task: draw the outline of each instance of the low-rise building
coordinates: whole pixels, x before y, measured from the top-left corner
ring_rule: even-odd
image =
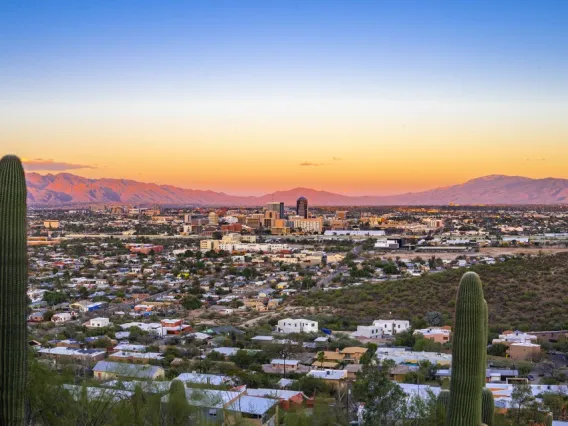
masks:
[[[541,355],[541,345],[537,344],[525,342],[526,343],[511,343],[507,351],[507,354],[510,359],[517,360],[523,360],[530,361],[539,359]]]
[[[382,347],[377,349],[376,354],[377,359],[381,362],[388,359],[393,361],[397,364],[413,365],[417,366],[421,361],[428,361],[435,365],[447,366],[451,365],[452,356],[449,354],[430,352],[424,352],[408,351],[404,348],[386,348]]]
[[[382,330],[382,334],[386,336],[392,336],[410,329],[410,322],[407,320],[382,320],[380,319],[373,322],[373,326],[377,327]]]
[[[83,325],[88,328],[99,328],[108,327],[112,325],[112,324],[108,318],[100,317],[96,317],[98,318],[93,318],[84,323]]]
[[[132,364],[117,362],[99,361],[93,369],[94,378],[98,380],[109,380],[121,378],[127,378],[153,380],[161,379],[165,377],[165,371],[161,367],[150,365]]]
[[[277,332],[286,334],[293,333],[309,333],[318,331],[318,322],[305,319],[295,319],[287,318],[285,319],[279,320],[276,329]]]
[[[104,359],[106,352],[105,350],[95,349],[82,349],[67,347],[56,347],[52,348],[43,348],[38,350],[39,354],[44,357],[53,359],[57,361],[77,362],[78,361],[93,364]]]
[[[450,342],[451,332],[451,327],[432,327],[425,329],[418,329],[414,331],[413,335],[421,335],[425,338],[442,344]]]
[[[69,321],[73,318],[72,314],[67,312],[62,312],[64,313],[58,313],[53,315],[51,319],[51,321],[57,324],[62,323]]]

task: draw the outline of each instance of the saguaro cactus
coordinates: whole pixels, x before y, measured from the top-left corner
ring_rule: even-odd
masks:
[[[545,426],[552,426],[553,422],[553,417],[552,413],[549,413],[545,416],[544,421]]]
[[[185,386],[180,380],[173,380],[170,385],[169,394],[169,400],[167,408],[167,413],[169,421],[168,424],[175,426],[183,426],[187,424],[190,410],[186,395]]]
[[[449,390],[441,390],[437,398],[436,403],[436,410],[437,424],[443,425],[445,421],[447,413],[448,406],[449,404],[450,394]]]
[[[27,258],[26,225],[26,185],[24,171],[20,160],[14,156],[5,156],[0,161],[0,425],[23,425],[25,421],[25,396],[27,337],[26,313],[27,307]]]
[[[482,393],[482,422],[488,426],[493,426],[494,420],[494,413],[495,407],[493,394],[489,388],[483,388]]]
[[[485,381],[486,330],[484,330],[486,322],[487,314],[481,281],[478,275],[472,272],[468,272],[463,276],[458,289],[456,308],[454,334],[452,346],[452,370],[450,388],[450,398],[446,420],[446,426],[479,426],[482,422],[482,385]]]

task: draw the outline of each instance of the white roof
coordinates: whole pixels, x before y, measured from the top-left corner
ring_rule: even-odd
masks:
[[[193,383],[208,384],[217,386],[228,382],[232,382],[231,378],[227,376],[221,375],[207,374],[197,373],[183,373],[179,375],[176,379],[181,381],[185,383]]]
[[[204,340],[212,338],[213,337],[209,335],[204,333],[198,332],[193,332],[195,333],[190,333],[188,336],[192,337],[198,340]]]
[[[40,354],[53,355],[79,356],[87,357],[91,357],[93,358],[105,354],[106,352],[105,350],[89,349],[80,349],[65,347],[55,347],[53,348],[43,348],[38,351]]]
[[[133,392],[128,391],[124,390],[112,389],[93,387],[85,387],[87,399],[95,399],[100,401],[106,398],[114,401],[118,401],[128,399],[133,396]],[[62,387],[70,392],[74,399],[80,399],[83,393],[83,386],[64,384]]]
[[[289,360],[277,359],[273,359],[271,362],[271,364],[288,365],[296,365],[300,362],[297,360]]]
[[[268,411],[278,403],[275,399],[249,396],[244,395],[236,401],[231,404],[228,408],[230,410],[248,414],[261,415]]]
[[[303,396],[303,393],[299,391],[295,391],[278,389],[264,389],[247,389],[246,391],[247,395],[252,396],[272,398],[287,400],[299,394]]]
[[[264,341],[270,341],[274,340],[274,337],[272,336],[256,336],[251,339],[251,340]]]
[[[137,386],[141,387],[143,391],[151,393],[159,393],[168,391],[170,387],[171,383],[170,381],[144,381],[136,380],[130,381],[113,380],[103,383],[101,386],[113,388],[120,388],[124,389],[128,391],[134,391]]]
[[[139,359],[143,359],[158,360],[163,359],[163,356],[159,353],[147,352],[149,353],[117,351],[119,352],[112,353],[111,356],[117,358],[122,358],[129,359],[127,358]]]
[[[347,370],[329,370],[312,370],[306,374],[309,376],[326,380],[339,380],[343,379],[347,377]]]
[[[117,351],[141,352],[145,352],[146,350],[146,346],[142,345],[131,344],[125,343],[121,343],[116,346],[113,349]]]

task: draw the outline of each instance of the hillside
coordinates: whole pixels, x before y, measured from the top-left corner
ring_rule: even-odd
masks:
[[[537,331],[568,328],[568,294],[568,253],[554,255],[511,260],[491,266],[483,265],[470,268],[480,275],[483,281],[485,295],[489,308],[489,319],[491,327],[503,329],[516,329]],[[381,283],[328,292],[320,292],[298,296],[290,302],[294,305],[309,307],[313,306],[322,313],[331,314],[338,318],[345,318],[360,324],[370,324],[373,320],[389,318],[410,319],[415,316],[422,316],[431,311],[439,311],[453,320],[455,298],[459,281],[465,269],[448,271],[423,277]]]
[[[380,205],[447,205],[451,203],[467,205],[476,204],[562,204],[568,202],[568,180],[551,178],[543,179],[532,179],[523,177],[495,175],[474,179],[462,184],[420,192],[388,196],[351,196],[307,188],[296,188],[285,191],[279,191],[261,196],[236,196],[214,191],[186,189],[168,185],[161,185],[122,179],[91,179],[67,173],[41,175],[37,173],[27,173],[27,179],[30,205],[56,206],[66,204],[99,203],[157,204],[229,206],[261,206],[270,201],[282,201],[289,206],[294,206],[297,198],[301,196],[307,197],[311,206],[359,205],[363,206]]]

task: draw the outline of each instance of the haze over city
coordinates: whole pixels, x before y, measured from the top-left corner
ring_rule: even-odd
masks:
[[[13,152],[23,157],[26,170],[44,174],[65,171],[91,178],[123,178],[195,189],[207,189],[239,195],[257,195],[301,186],[352,195],[383,195],[430,189],[492,174],[568,178],[565,165],[568,158],[568,112],[567,6],[566,2],[523,2],[513,1],[462,3],[405,1],[343,2],[333,1],[293,2],[178,2],[167,5],[146,1],[116,3],[59,1],[56,8],[47,2],[3,2],[0,6],[0,23],[2,29],[0,87],[4,101],[0,107],[0,138],[4,152]]]

